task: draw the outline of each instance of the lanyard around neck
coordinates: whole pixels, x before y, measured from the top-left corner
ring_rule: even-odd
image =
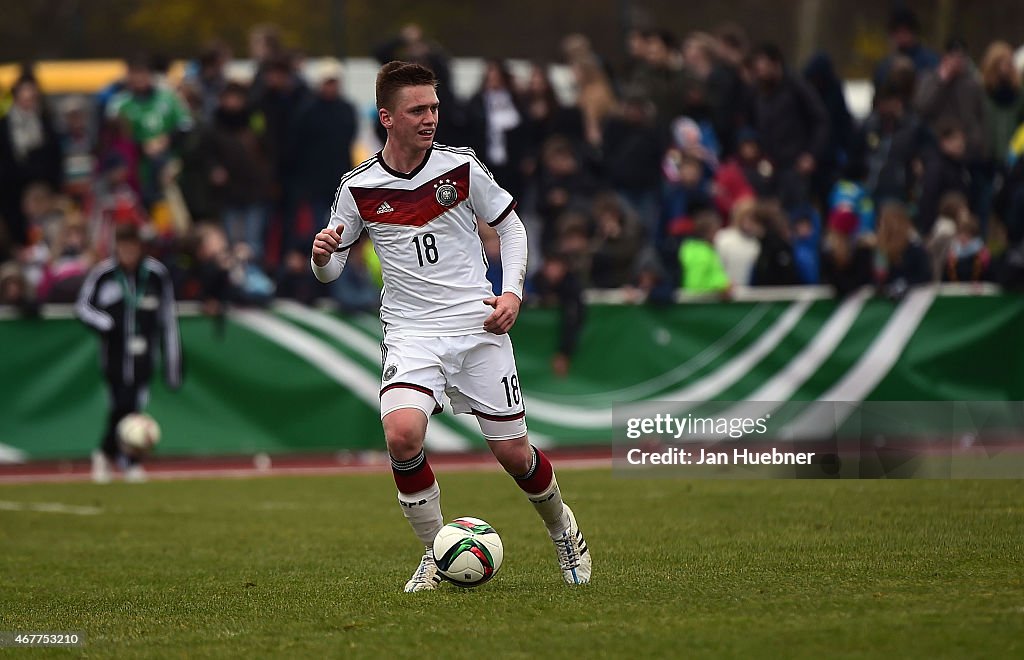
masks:
[[[144,263],[140,263],[136,279],[135,286],[132,286],[127,277],[123,268],[118,268],[117,272],[119,282],[121,285],[125,302],[128,307],[133,313],[139,308],[139,304],[145,292],[145,288],[149,273]]]

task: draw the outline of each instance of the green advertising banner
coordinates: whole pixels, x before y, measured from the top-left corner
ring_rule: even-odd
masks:
[[[1024,400],[1024,351],[1018,346],[1024,321],[1024,298],[1006,295],[963,296],[928,287],[913,291],[899,303],[858,294],[842,302],[797,294],[790,300],[720,303],[688,303],[665,307],[601,304],[590,305],[578,352],[566,377],[555,377],[550,367],[558,336],[559,310],[525,309],[512,333],[533,441],[542,446],[609,445],[612,439],[612,405],[650,401],[865,401]],[[148,410],[162,426],[161,456],[177,456],[376,450],[384,448],[377,407],[380,376],[380,325],[371,317],[349,317],[281,301],[269,310],[232,311],[221,332],[211,319],[193,314],[180,319],[186,372],[184,388],[174,393],[154,379]],[[97,445],[106,415],[106,395],[99,375],[97,339],[74,318],[21,319],[0,319],[0,461],[84,457]],[[447,412],[432,419],[427,442],[435,451],[460,451],[483,446],[474,418]]]

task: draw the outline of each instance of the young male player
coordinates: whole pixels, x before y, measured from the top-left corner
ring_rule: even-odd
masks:
[[[384,149],[343,176],[336,193],[329,225],[314,237],[311,269],[323,283],[339,277],[349,252],[365,227],[382,265],[384,283],[381,316],[383,322],[381,412],[383,428],[403,512],[426,550],[417,569],[405,586],[406,592],[436,589],[440,580],[431,550],[434,537],[443,524],[439,488],[422,449],[429,416],[440,411],[446,392],[456,413],[474,413],[493,454],[527,496],[543,520],[554,543],[564,581],[572,585],[590,582],[591,556],[571,510],[564,504],[549,460],[528,442],[524,404],[508,332],[518,317],[527,262],[527,237],[510,195],[499,186],[471,149],[433,144],[438,117],[436,78],[430,70],[413,63],[391,62],[380,69],[376,81],[376,99],[380,122],[388,132]],[[503,278],[503,294],[494,297],[485,275],[486,263],[477,229],[477,217],[495,228],[500,238]]]
[[[138,228],[133,225],[119,225],[115,232],[114,257],[100,262],[90,270],[80,290],[76,305],[76,313],[80,320],[97,333],[100,339],[100,361],[108,392],[108,421],[99,449],[92,454],[92,479],[98,483],[110,483],[112,466],[120,464],[124,470],[124,480],[131,482],[145,481],[147,477],[138,457],[124,455],[118,441],[117,426],[128,414],[142,410],[147,402],[150,381],[154,372],[158,345],[162,354],[167,385],[176,391],[182,383],[182,356],[172,280],[167,268],[154,258],[145,256]]]

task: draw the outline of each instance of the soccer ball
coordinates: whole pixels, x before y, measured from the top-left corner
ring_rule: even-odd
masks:
[[[442,527],[434,539],[433,550],[436,565],[440,574],[449,581],[459,586],[468,587],[478,586],[491,579],[501,566],[503,558],[503,547],[501,539],[493,527],[481,519],[470,517],[460,517]]]
[[[131,413],[123,418],[118,424],[116,429],[118,438],[125,453],[131,456],[141,456],[147,453],[159,442],[161,433],[159,425],[151,416],[145,413]]]

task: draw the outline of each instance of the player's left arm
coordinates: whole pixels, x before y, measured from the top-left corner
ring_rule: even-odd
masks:
[[[164,362],[165,379],[169,388],[176,390],[181,387],[182,381],[183,363],[176,304],[171,276],[165,268],[161,265],[156,271],[160,284],[160,296],[158,310],[159,324],[163,337],[162,354]]]
[[[484,299],[483,303],[494,308],[494,312],[484,321],[484,330],[496,334],[506,334],[511,328],[517,319],[522,299],[527,262],[527,237],[524,225],[514,210],[516,205],[512,196],[497,183],[490,172],[474,154],[470,159],[470,176],[469,203],[476,216],[485,220],[489,226],[495,229],[499,237],[502,266],[502,295]]]
[[[525,227],[515,211],[510,211],[506,217],[494,227],[499,237],[502,268],[502,295],[485,299],[484,303],[490,306],[495,310],[484,323],[484,329],[495,334],[503,334],[509,331],[517,319],[522,301],[528,254],[528,242]]]

